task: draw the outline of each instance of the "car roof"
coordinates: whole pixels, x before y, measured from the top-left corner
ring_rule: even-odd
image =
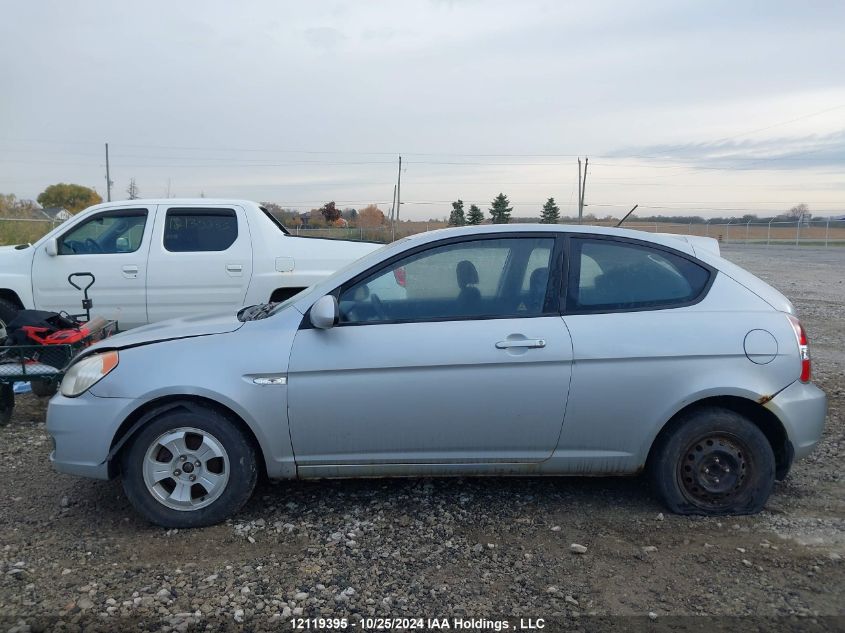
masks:
[[[603,235],[644,241],[664,246],[695,256],[695,251],[684,235],[659,234],[643,231],[622,228],[587,225],[556,225],[525,223],[454,227],[434,230],[410,236],[406,239],[413,240],[418,243],[440,240],[445,238],[484,234],[500,234],[504,235],[528,232],[539,232],[575,234]]]
[[[209,198],[140,198],[142,199],[111,201],[109,202],[103,202],[88,208],[88,210],[98,210],[117,207],[125,207],[152,205],[175,205],[182,206],[189,205],[193,207],[197,207],[217,205],[242,205],[257,206],[256,202],[247,200],[235,199]]]

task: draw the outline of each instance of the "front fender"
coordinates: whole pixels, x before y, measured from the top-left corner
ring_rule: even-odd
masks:
[[[132,412],[124,417],[122,430],[127,431],[125,420],[144,419],[148,409],[156,408],[156,404],[181,399],[207,400],[229,410],[248,426],[262,448],[269,477],[294,477],[296,471],[288,428],[287,407],[287,385],[281,381],[274,384],[257,384],[253,379],[258,376],[285,376],[295,328],[285,328],[287,317],[281,314],[276,318],[246,323],[241,329],[230,333],[167,341],[120,350],[118,367],[91,389],[91,393],[100,398],[132,399]],[[298,324],[302,317],[297,313],[290,318]]]

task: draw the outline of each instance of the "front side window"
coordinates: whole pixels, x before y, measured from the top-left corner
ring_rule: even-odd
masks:
[[[165,249],[171,252],[194,252],[223,251],[229,248],[235,241],[238,235],[237,215],[233,209],[173,209],[167,210],[165,221],[164,239],[163,243]]]
[[[606,240],[594,240],[577,238],[571,240],[570,266],[567,297],[567,312],[628,310],[671,307],[686,304],[698,298],[708,283],[710,272],[705,268],[685,258],[667,251],[636,244]]]
[[[147,217],[147,209],[124,210],[101,214],[86,221],[67,232],[58,241],[58,255],[64,255],[132,253],[138,250],[141,244]]]
[[[554,243],[554,238],[521,238],[481,239],[435,246],[402,259],[342,290],[339,298],[341,323],[365,323],[399,321],[444,320],[517,316],[537,316],[544,312],[549,277],[548,270]]]

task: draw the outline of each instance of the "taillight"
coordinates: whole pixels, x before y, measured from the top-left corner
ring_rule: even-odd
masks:
[[[801,366],[800,381],[805,383],[810,381],[811,375],[811,360],[807,335],[805,330],[798,319],[791,315],[787,315],[795,334],[798,345],[799,357],[801,361]]]
[[[406,271],[404,267],[399,267],[394,269],[393,273],[396,281],[399,286],[405,287],[406,283]]]

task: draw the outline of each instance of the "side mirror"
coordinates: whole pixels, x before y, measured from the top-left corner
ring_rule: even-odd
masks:
[[[58,244],[56,238],[52,238],[46,242],[45,247],[45,251],[48,256],[54,257],[58,255]]]
[[[310,312],[310,319],[311,323],[315,328],[322,329],[329,329],[337,323],[339,318],[339,309],[337,299],[332,295],[326,295],[317,300],[311,307]]]
[[[130,245],[128,237],[118,237],[116,240],[116,252],[123,253],[130,252]]]

